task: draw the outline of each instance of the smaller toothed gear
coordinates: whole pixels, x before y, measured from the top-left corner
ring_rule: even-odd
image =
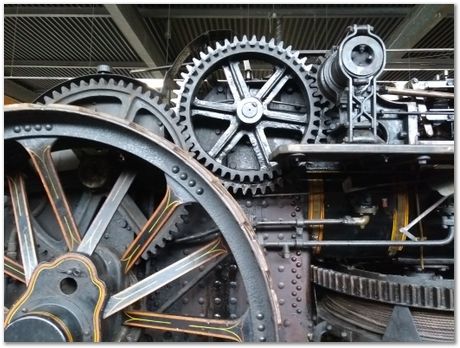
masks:
[[[181,89],[174,91],[178,98],[173,99],[178,120],[178,125],[187,147],[201,163],[221,178],[225,186],[234,193],[263,193],[274,190],[276,186],[282,183],[282,173],[276,162],[271,161],[270,154],[280,145],[315,141],[319,127],[320,111],[316,104],[319,98],[315,96],[317,88],[305,64],[307,58],[299,59],[299,53],[289,47],[284,48],[282,42],[277,44],[273,39],[269,42],[263,37],[259,40],[254,36],[249,40],[245,35],[241,40],[236,37],[232,42],[225,40],[224,44],[217,43],[215,48],[208,47],[207,53],[200,53],[200,60],[194,58],[192,66],[187,66],[188,72],[182,75],[184,80],[178,83]]]

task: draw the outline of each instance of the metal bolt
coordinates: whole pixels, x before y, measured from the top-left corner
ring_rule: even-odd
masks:
[[[35,130],[40,131],[42,128],[42,126],[38,124],[37,124],[34,126]]]
[[[280,265],[279,267],[278,265],[278,270],[279,272],[283,272],[285,268],[284,266]]]
[[[181,173],[180,175],[180,179],[184,180],[187,179],[188,175],[185,173]]]
[[[31,126],[29,125],[25,125],[24,128],[24,130],[28,132],[29,131],[31,130]]]
[[[190,180],[188,183],[188,184],[190,187],[194,187],[196,185],[196,181],[194,180]]]
[[[264,319],[264,314],[259,312],[256,316],[256,318],[260,320]]]
[[[256,328],[260,331],[264,331],[265,329],[265,325],[262,324],[260,325]]]
[[[46,124],[45,127],[45,129],[49,131],[50,130],[52,129],[52,125],[48,124]]]
[[[286,285],[282,282],[278,282],[280,283],[278,285],[279,289],[283,289],[285,286]]]
[[[204,192],[203,188],[198,188],[196,191],[197,194],[200,195]]]
[[[14,132],[19,133],[21,130],[22,129],[18,126],[16,126],[13,128]]]

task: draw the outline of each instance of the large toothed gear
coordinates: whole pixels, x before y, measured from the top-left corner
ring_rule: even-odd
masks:
[[[299,52],[293,51],[290,47],[284,48],[282,42],[277,44],[273,39],[269,42],[263,37],[259,40],[254,36],[249,40],[245,35],[241,40],[235,37],[232,42],[225,40],[224,44],[217,43],[215,48],[208,47],[208,53],[201,53],[200,60],[194,58],[192,66],[187,66],[188,73],[183,73],[183,81],[179,82],[180,90],[174,91],[177,96],[173,101],[179,120],[178,125],[188,149],[209,169],[219,176],[227,188],[234,193],[262,193],[275,190],[276,186],[282,183],[281,171],[276,162],[270,161],[270,154],[279,144],[314,143],[317,136],[320,120],[316,82],[309,74],[305,63],[307,58],[299,59]],[[256,79],[252,76],[258,69],[267,70],[267,65],[270,69],[268,78]]]
[[[124,76],[112,74],[93,74],[72,79],[54,87],[40,96],[35,102],[43,104],[69,104],[84,107],[99,112],[103,112],[141,125],[160,136],[165,136],[180,147],[185,146],[174,125],[176,116],[166,103],[162,102],[162,95],[137,80]]]

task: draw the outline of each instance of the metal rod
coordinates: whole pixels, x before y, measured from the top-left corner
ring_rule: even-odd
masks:
[[[407,226],[403,227],[400,228],[400,232],[407,235],[410,234],[408,231],[410,229],[416,224],[430,213],[449,197],[451,196],[449,195],[443,197],[436,202],[408,224]]]
[[[385,93],[396,95],[408,96],[425,97],[436,97],[441,98],[454,99],[454,93],[446,92],[433,91],[417,90],[405,89],[401,89],[390,87],[385,87],[384,92]]]
[[[314,225],[326,225],[335,224],[356,225],[364,227],[368,223],[370,219],[368,215],[357,217],[346,216],[342,218],[332,219],[319,219],[297,220],[275,221],[261,221],[256,223],[256,228],[271,227],[289,226],[290,227],[302,227]]]
[[[446,238],[438,240],[410,241],[397,241],[375,240],[333,240],[311,241],[302,241],[274,242],[259,242],[263,247],[272,248],[282,248],[286,243],[289,247],[296,248],[308,248],[318,246],[342,246],[346,247],[355,246],[378,247],[397,246],[411,247],[430,246],[443,246],[448,244],[454,240],[454,226],[449,227],[449,232]]]

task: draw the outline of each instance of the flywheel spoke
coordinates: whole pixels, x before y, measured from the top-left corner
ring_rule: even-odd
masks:
[[[4,256],[4,273],[21,282],[26,283],[26,281],[24,269],[22,265],[10,258],[6,256]]]
[[[242,342],[243,338],[242,327],[243,319],[241,318],[234,320],[210,319],[167,314],[143,311],[126,311],[125,314],[128,318],[123,324],[127,326],[151,329],[186,333],[210,337],[219,338],[231,341]]]
[[[126,171],[121,173],[98,213],[92,222],[81,243],[77,250],[79,252],[91,255],[104,234],[106,229],[131,185],[137,173],[130,171]]]
[[[123,309],[176,279],[198,267],[207,263],[228,252],[220,238],[207,244],[188,256],[168,266],[109,298],[104,309],[103,317],[106,318]]]
[[[21,257],[23,265],[25,280],[28,283],[32,274],[38,263],[35,247],[34,237],[30,215],[30,213],[23,175],[15,175],[8,177],[8,182],[15,219],[17,233],[20,246]]]
[[[191,116],[197,117],[195,116],[197,116],[227,121],[230,121],[235,117],[230,114],[212,111],[199,109],[193,109],[191,112]]]
[[[264,170],[265,169],[269,166],[269,162],[268,158],[270,153],[269,148],[267,149],[268,144],[264,143],[263,138],[267,139],[266,138],[264,134],[262,138],[260,134],[254,133],[249,133],[248,136],[259,164],[260,168],[260,170]]]
[[[65,194],[60,182],[51,154],[51,148],[55,140],[53,139],[32,139],[28,140],[19,140],[31,157],[33,165],[41,180],[49,200],[67,246],[70,251],[76,250],[81,241],[81,236],[73,216]]]
[[[177,208],[183,204],[174,194],[169,186],[163,199],[131,244],[127,248],[121,258],[125,273],[127,273],[133,266],[159,234]]]

